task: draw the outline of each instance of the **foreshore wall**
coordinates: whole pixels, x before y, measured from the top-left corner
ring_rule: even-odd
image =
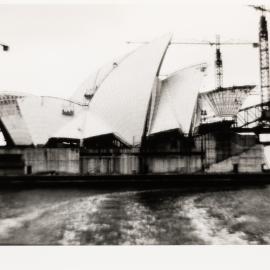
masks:
[[[72,174],[80,174],[80,154],[79,149],[57,148],[54,149],[50,148],[32,148],[14,148],[10,149],[6,148],[0,148],[0,175],[35,174],[40,173],[47,173],[54,172]]]
[[[108,150],[103,152],[91,151],[80,155],[80,149],[56,148],[38,148],[4,149],[0,149],[0,175],[22,175],[43,173],[74,174],[90,175],[93,174],[119,174],[128,175],[141,173],[140,165],[143,163],[146,169],[145,173],[155,174],[178,173],[193,173],[201,170],[201,156],[197,154],[191,155],[182,155],[174,152],[170,153],[165,153],[147,154],[141,155],[139,149],[125,150],[120,151]],[[13,157],[7,159],[7,157]]]
[[[183,155],[175,153],[163,153],[149,154],[145,153],[141,155],[138,151],[133,150],[129,153],[125,153],[97,154],[93,154],[81,157],[81,168],[82,174],[137,174],[141,173],[141,165],[143,162],[144,169],[144,173],[156,174],[177,173],[192,173],[200,171],[202,167],[201,159],[200,155],[196,154],[192,155]]]
[[[22,148],[0,148],[0,175],[24,175],[39,174],[104,175],[161,174],[188,174],[204,172],[207,173],[259,173],[263,171],[264,159],[263,146],[259,143],[251,136],[239,136],[235,133],[228,136],[221,136],[213,134],[208,134],[197,138],[189,152],[182,152],[178,149],[157,149],[141,152],[139,148],[125,149],[111,149],[97,150],[73,148],[36,148],[32,147]]]

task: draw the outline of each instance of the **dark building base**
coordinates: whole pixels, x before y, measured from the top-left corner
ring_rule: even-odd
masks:
[[[215,174],[198,173],[194,174],[190,174],[150,175],[144,175],[140,174],[134,175],[102,175],[80,176],[70,176],[50,175],[43,176],[39,175],[25,176],[10,176],[0,177],[0,188],[9,187],[27,188],[32,187],[87,187],[104,189],[135,188],[165,188],[192,187],[209,187],[218,186],[220,187],[229,185],[238,186],[244,186],[248,185],[257,186],[270,184],[270,173],[244,173],[238,174],[231,173],[225,174]]]

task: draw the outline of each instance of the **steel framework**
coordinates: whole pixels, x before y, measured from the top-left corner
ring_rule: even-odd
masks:
[[[267,23],[266,19],[264,15],[262,15],[260,19],[260,26],[259,39],[260,59],[260,65],[261,73],[260,71],[261,89],[261,100],[262,104],[270,100],[270,87],[269,66],[269,57],[268,40],[268,36]]]
[[[236,117],[232,128],[237,132],[241,133],[246,132],[253,132],[257,134],[265,133],[269,133],[270,131],[270,124],[267,120],[266,122],[264,117],[263,112],[266,108],[270,108],[270,101],[264,103],[260,103],[249,107],[244,108],[240,110]]]
[[[215,62],[216,72],[216,88],[219,89],[223,87],[223,65],[221,52],[220,47],[220,37],[218,34],[216,37],[216,44],[215,42],[216,48],[216,58]]]
[[[268,101],[270,101],[270,85],[269,62],[269,51],[267,22],[266,18],[264,14],[266,12],[270,12],[263,6],[257,6],[251,5],[249,6],[261,12],[260,22],[259,25],[259,47],[260,69],[260,73],[261,95],[261,116],[260,120],[262,124],[264,124],[270,120],[270,115],[269,113],[270,109]]]
[[[240,110],[236,117],[235,126],[235,127],[240,128],[252,128],[256,126],[261,120],[263,106],[269,106],[269,102],[268,102],[264,104],[257,104]]]

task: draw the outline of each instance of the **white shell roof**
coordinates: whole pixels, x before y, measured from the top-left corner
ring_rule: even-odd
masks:
[[[63,138],[82,139],[83,137],[83,130],[82,130],[85,118],[85,113],[81,113],[81,114],[70,121],[64,125],[64,126],[57,130],[58,131],[51,136],[54,138]]]
[[[18,96],[16,97],[30,96],[31,94],[25,92],[15,91],[5,90],[1,90],[0,92],[0,96]]]
[[[89,93],[94,94],[99,87],[111,72],[114,70],[115,66],[120,64],[124,59],[130,55],[133,51],[127,54],[112,61],[104,65],[95,72],[91,74],[84,80],[70,98],[73,101],[82,104],[89,104],[89,100],[85,97],[85,93]]]
[[[41,144],[45,144],[50,136],[57,130],[62,126],[67,123],[81,111],[82,107],[73,103],[72,109],[74,110],[74,116],[63,115],[62,112],[63,107],[69,102],[62,99],[57,98],[45,97],[28,97],[23,99],[17,100],[21,111],[22,116],[26,123],[31,134],[33,141],[34,145]]]
[[[27,127],[20,114],[18,113],[7,114],[1,115],[1,120],[4,126],[11,138],[15,145],[32,145],[33,143],[33,139],[32,141],[31,135]],[[9,109],[9,112],[11,109],[11,105],[8,105]],[[17,110],[14,106],[14,111],[18,111]],[[7,107],[7,104],[3,106]],[[4,110],[7,108],[1,108]]]
[[[92,112],[89,110],[85,110],[78,116],[58,130],[52,137],[55,138],[64,138],[81,139],[88,138],[100,135],[108,134],[112,134],[112,129],[101,119]]]
[[[11,138],[16,145],[44,145],[51,136],[62,126],[71,120],[74,116],[63,115],[62,112],[63,107],[68,101],[58,98],[48,97],[28,96],[15,100],[10,104],[1,106],[1,120]],[[82,110],[82,106],[73,104],[74,115],[77,115]]]
[[[163,91],[164,90],[164,83],[161,82],[161,91],[162,91],[164,92],[158,94],[157,97],[156,103],[157,109],[156,107],[156,112],[153,116],[153,119],[151,127],[149,133],[148,131],[148,135],[151,134],[157,133],[162,131],[169,130],[177,128],[180,128],[180,123],[177,122],[177,118],[175,114],[174,109],[169,105],[171,101],[170,102],[171,97],[169,95],[168,91]]]
[[[103,67],[100,71],[95,83],[99,86],[97,91],[91,101],[87,110],[56,132],[52,137],[57,138],[84,139],[100,135],[109,134],[114,134],[127,144],[140,143],[145,123],[150,98],[161,63],[171,39],[171,35],[166,35],[146,45],[141,46],[136,50],[121,58],[113,68]],[[80,88],[73,96],[73,100],[81,102],[85,87]],[[84,83],[84,87],[89,86],[94,82],[89,79]]]
[[[156,113],[153,118],[148,135],[173,129],[178,129],[184,133],[188,133],[189,131],[198,93],[201,88],[202,83],[205,76],[206,65],[203,64],[198,65],[183,69],[172,74],[162,81],[160,96],[157,100],[157,105]]]
[[[113,68],[108,73],[108,68],[103,69],[95,82],[99,87],[90,104],[87,108],[77,104],[73,103],[74,116],[70,115],[63,115],[62,110],[67,102],[72,103],[63,99],[50,97],[26,96],[14,100],[0,109],[1,119],[3,124],[13,141],[17,145],[44,145],[51,137],[80,138],[87,138],[112,133],[128,144],[140,144],[146,118],[151,94],[154,87],[154,83],[158,73],[164,56],[172,36],[166,35],[148,44],[142,46],[123,57],[117,63],[113,61]],[[83,93],[80,91],[81,99]]]
[[[97,116],[107,122],[112,129],[114,134],[117,134],[124,141],[130,144],[140,144],[144,128],[150,98],[153,86],[162,61],[171,39],[171,35],[166,35],[150,43],[142,46],[127,57],[117,66],[103,82],[94,96],[89,106],[91,111]]]

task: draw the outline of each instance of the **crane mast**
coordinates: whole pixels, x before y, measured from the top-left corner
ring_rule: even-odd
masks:
[[[270,84],[269,61],[269,51],[268,36],[267,21],[264,13],[268,11],[269,12],[264,6],[257,6],[251,5],[249,6],[261,12],[261,15],[259,25],[259,49],[260,71],[260,75],[261,97],[261,104],[262,114],[261,121],[263,122],[267,120],[269,121],[270,119],[270,107],[268,103],[269,103],[270,99]]]
[[[222,56],[220,48],[220,37],[218,34],[216,37],[216,44],[215,42],[216,48],[216,57],[215,61],[216,79],[216,88],[218,89],[223,87],[223,67]]]
[[[261,99],[262,103],[264,103],[270,101],[270,87],[269,66],[269,56],[268,39],[268,35],[267,22],[266,18],[263,14],[260,19],[259,43],[260,57],[260,67],[261,93]]]
[[[260,45],[258,43],[250,42],[221,42],[220,39],[220,35],[216,35],[216,39],[213,43],[213,41],[192,42],[183,42],[171,41],[169,46],[174,45],[198,45],[215,46],[215,77],[216,89],[224,88],[223,87],[223,63],[221,50],[221,46],[226,45],[232,46],[237,45],[251,45],[255,48],[256,48]],[[140,42],[132,41],[128,41],[125,43],[130,44],[147,44],[150,42],[144,41]]]

